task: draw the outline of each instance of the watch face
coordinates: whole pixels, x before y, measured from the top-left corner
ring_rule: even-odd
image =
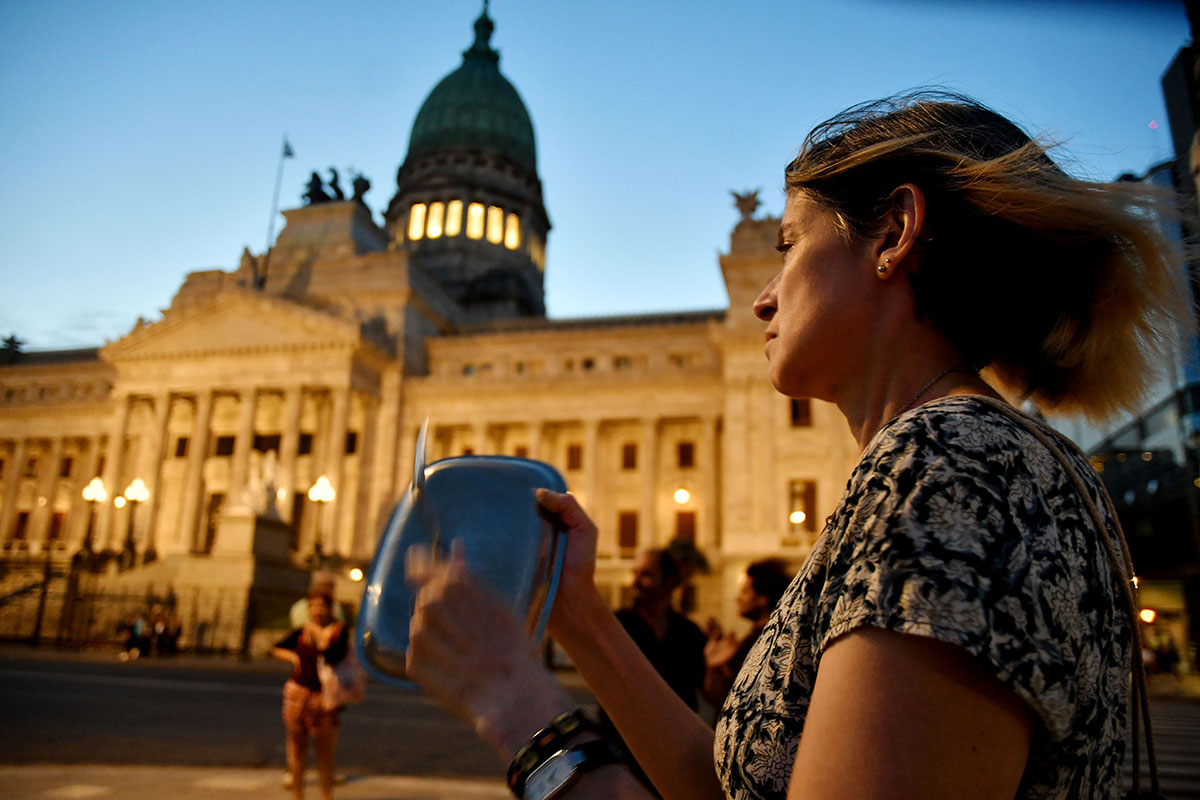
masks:
[[[575,771],[575,765],[567,758],[565,753],[560,753],[553,756],[530,775],[526,782],[524,795],[527,800],[548,800],[557,794],[560,789],[565,787]]]

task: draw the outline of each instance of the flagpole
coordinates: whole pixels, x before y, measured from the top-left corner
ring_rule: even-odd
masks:
[[[285,133],[283,140],[277,171],[263,260],[263,268],[260,273],[256,266],[253,282],[255,289],[260,289],[265,283],[267,272],[267,266],[273,241],[275,221],[277,216],[284,164],[287,158],[293,157],[294,153]]]

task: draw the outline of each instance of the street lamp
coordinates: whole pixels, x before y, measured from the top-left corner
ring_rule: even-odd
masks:
[[[143,502],[149,498],[149,491],[141,477],[136,477],[124,491],[124,500],[128,501],[131,505],[128,517],[127,533],[122,553],[122,566],[127,568],[133,566],[136,554],[136,547],[134,537],[134,528],[137,509],[139,503]]]
[[[327,476],[322,473],[307,492],[308,499],[318,504],[317,521],[317,534],[314,546],[314,557],[319,567],[324,557],[322,542],[322,508],[336,498],[336,492]]]
[[[87,561],[89,566],[92,558],[94,541],[94,531],[97,507],[106,500],[108,496],[107,491],[100,477],[95,475],[82,490],[82,498],[90,504],[88,524],[83,544],[80,552]]]

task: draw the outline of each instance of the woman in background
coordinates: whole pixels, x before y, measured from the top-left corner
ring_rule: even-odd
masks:
[[[337,709],[328,709],[324,707],[317,666],[319,655],[331,665],[339,663],[346,655],[349,637],[343,623],[332,618],[333,600],[330,592],[317,588],[308,595],[308,620],[271,648],[271,656],[292,664],[293,672],[283,688],[283,719],[287,732],[287,760],[290,777],[288,784],[297,800],[303,798],[309,736],[312,735],[319,774],[320,787],[324,800],[331,800],[334,777],[334,763],[339,722]]]

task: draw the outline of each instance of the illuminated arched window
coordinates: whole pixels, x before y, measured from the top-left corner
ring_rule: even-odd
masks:
[[[441,237],[443,233],[443,227],[445,208],[444,202],[432,202],[429,207],[427,230],[427,236],[432,239]]]
[[[529,240],[529,250],[531,259],[540,271],[545,269],[545,258],[544,247],[540,239],[533,235]]]
[[[514,213],[509,213],[506,218],[504,240],[504,244],[507,249],[514,250],[519,247],[521,241],[519,216]]]
[[[487,214],[487,228],[486,237],[488,241],[494,244],[500,244],[503,239],[503,224],[504,212],[499,206],[489,206]]]
[[[448,237],[458,236],[461,232],[462,228],[462,220],[463,204],[461,200],[456,199],[450,201],[447,205],[446,213],[445,234]]]
[[[411,207],[409,224],[408,229],[408,238],[411,240],[418,240],[422,238],[424,234],[424,230],[426,214],[426,205],[423,203],[416,203]]]
[[[477,240],[483,238],[484,226],[484,208],[482,204],[478,203],[472,203],[468,206],[467,215],[466,234],[468,238]]]

